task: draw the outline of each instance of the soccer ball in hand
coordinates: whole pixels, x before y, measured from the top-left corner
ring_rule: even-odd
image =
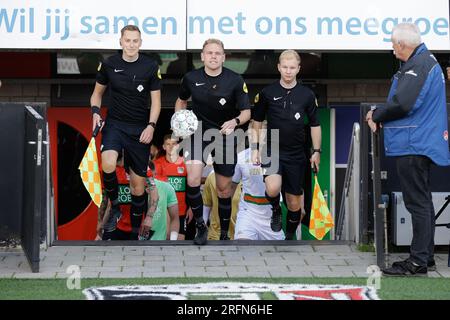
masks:
[[[171,119],[171,128],[175,136],[180,137],[187,137],[193,134],[197,130],[198,124],[198,120],[195,114],[190,110],[184,109],[178,111],[174,113]]]

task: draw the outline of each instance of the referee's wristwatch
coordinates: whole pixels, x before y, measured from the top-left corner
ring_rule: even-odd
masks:
[[[322,153],[322,151],[319,147],[319,149],[312,149],[312,154],[316,153],[316,152],[320,154]]]
[[[150,122],[146,125],[149,126],[150,126],[154,128],[155,130],[156,128],[156,123],[154,122]]]
[[[236,118],[233,119],[236,121],[236,126],[239,126],[241,121],[240,120],[237,116]]]

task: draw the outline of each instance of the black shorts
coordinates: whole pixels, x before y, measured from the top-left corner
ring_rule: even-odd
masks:
[[[125,124],[108,118],[102,131],[102,141],[101,152],[109,150],[115,150],[120,154],[124,149],[124,161],[138,176],[147,177],[147,170],[150,153],[150,145],[139,142],[140,137],[145,126]]]
[[[205,140],[202,135],[195,134],[185,139],[180,143],[182,148],[182,153],[186,161],[191,160],[198,160],[206,164],[208,155],[211,154],[213,162],[214,171],[223,176],[228,177],[232,177],[234,174],[235,168],[237,161],[237,137],[233,135],[221,135],[221,139],[217,142],[214,138]]]
[[[282,178],[282,188],[284,192],[295,195],[303,195],[303,189],[305,172],[307,163],[307,159],[304,157],[286,157],[280,156],[278,159],[278,166],[272,158],[269,162],[262,161],[261,167],[265,169],[264,172],[264,177],[275,174],[279,174]]]

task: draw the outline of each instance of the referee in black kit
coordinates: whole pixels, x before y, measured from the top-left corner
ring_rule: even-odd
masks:
[[[101,154],[104,186],[112,205],[111,217],[105,225],[104,230],[103,240],[109,240],[121,215],[118,200],[118,183],[116,173],[117,155],[124,150],[124,160],[129,169],[130,177],[131,201],[131,208],[130,212],[132,228],[131,238],[137,240],[140,226],[144,212],[146,199],[145,192],[145,181],[150,150],[150,144],[152,140],[161,108],[161,77],[158,64],[149,57],[139,53],[142,42],[140,30],[137,26],[128,25],[121,29],[120,44],[123,52],[111,56],[99,65],[95,87],[90,100],[93,117],[93,130],[98,124],[103,126]],[[110,87],[111,101],[105,123],[103,124],[100,114],[101,99],[108,85]],[[149,110],[149,100],[151,96],[151,106]]]
[[[267,118],[267,151],[262,153],[263,156],[261,166],[266,169],[264,174],[266,189],[266,197],[271,204],[273,213],[271,223],[272,230],[276,232],[282,229],[280,201],[280,192],[282,188],[285,193],[288,210],[286,229],[286,240],[292,240],[296,230],[304,214],[303,193],[302,189],[307,160],[304,150],[305,141],[304,120],[306,116],[310,124],[313,149],[310,161],[319,171],[321,147],[321,129],[317,113],[317,101],[313,92],[308,88],[298,83],[296,77],[300,70],[300,56],[293,50],[285,50],[280,54],[278,68],[281,79],[265,87],[255,98],[255,103],[252,113],[254,133],[253,140],[256,144],[252,148],[252,162],[257,163],[261,162],[259,147],[259,132],[262,126],[262,122]],[[279,130],[279,141],[275,143],[271,139],[271,133],[272,129]],[[278,146],[278,151],[272,147]],[[278,160],[278,166],[274,162]]]
[[[211,152],[214,162],[214,167],[219,206],[218,210],[221,228],[220,240],[228,240],[228,231],[231,212],[231,181],[237,159],[235,135],[231,134],[235,128],[247,122],[250,118],[250,106],[246,84],[241,76],[223,66],[225,59],[224,46],[221,40],[215,39],[209,39],[204,43],[200,58],[204,62],[204,67],[189,72],[183,78],[179,95],[175,105],[175,111],[187,108],[187,100],[192,97],[193,110],[199,121],[199,130],[187,140],[188,150],[184,155],[186,160],[187,174],[187,185],[186,189],[187,203],[192,209],[196,222],[197,233],[193,242],[198,245],[205,245],[207,240],[207,228],[203,219],[203,202],[200,190],[202,171],[205,164],[207,155],[203,155],[204,150],[212,142],[216,147]],[[212,141],[204,134],[207,129],[210,134],[210,129],[214,130],[216,139]]]

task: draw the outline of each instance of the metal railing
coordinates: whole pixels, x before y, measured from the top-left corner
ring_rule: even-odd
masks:
[[[358,123],[354,123],[348,157],[346,173],[345,174],[344,185],[342,193],[338,218],[336,225],[336,240],[350,240],[359,243],[359,211],[360,203],[359,199],[360,189],[360,161],[359,157],[360,153],[360,127]]]

